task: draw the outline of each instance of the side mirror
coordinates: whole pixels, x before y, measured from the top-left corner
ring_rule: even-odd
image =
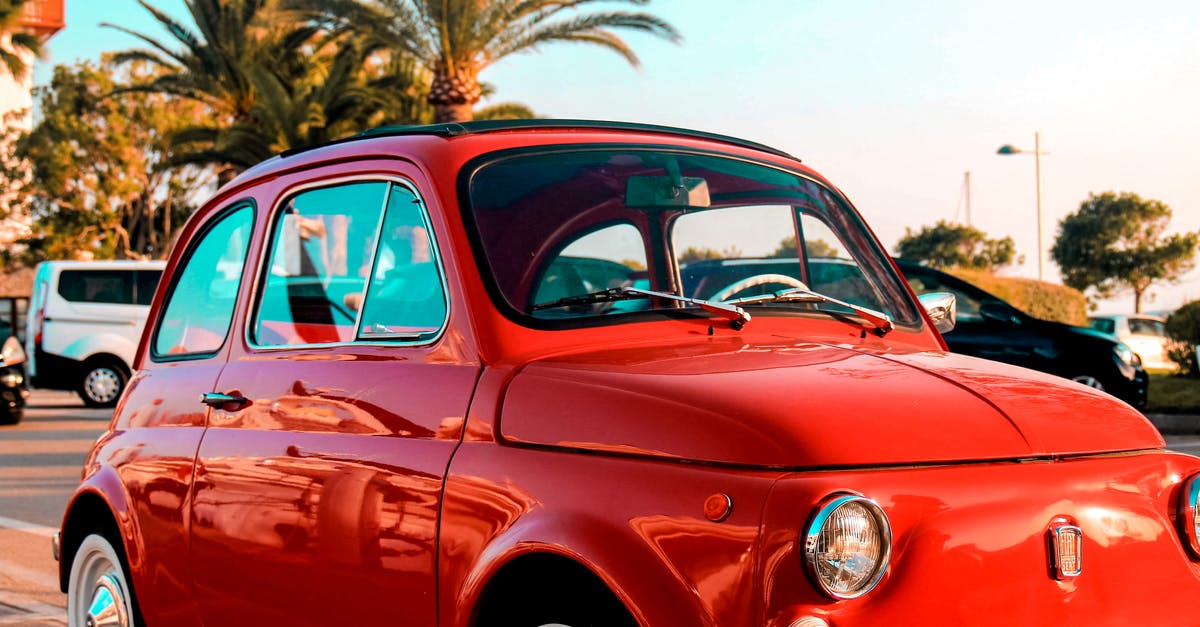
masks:
[[[951,292],[931,292],[918,296],[918,300],[931,319],[936,329],[941,333],[947,333],[954,329],[956,323],[957,311],[956,296]]]

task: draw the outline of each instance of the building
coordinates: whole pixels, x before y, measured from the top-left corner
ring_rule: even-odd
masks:
[[[0,46],[21,56],[27,67],[24,76],[14,76],[5,68],[0,68],[0,114],[5,132],[0,137],[0,142],[12,141],[10,130],[28,131],[33,126],[33,66],[36,60],[33,56],[10,45],[11,32],[0,32]],[[32,268],[0,268],[0,323],[8,323],[17,333],[24,318],[24,308],[32,287]],[[16,25],[16,29],[37,34],[44,43],[65,26],[65,0],[28,0],[22,7],[22,14]],[[29,215],[18,214],[8,216],[0,222],[0,248],[11,248],[17,240],[29,234]],[[0,189],[0,203],[8,214],[7,206],[10,201],[8,190]],[[0,158],[8,154],[8,147],[0,144]]]

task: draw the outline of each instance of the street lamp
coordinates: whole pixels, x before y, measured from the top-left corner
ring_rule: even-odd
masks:
[[[1043,230],[1042,187],[1041,163],[1040,158],[1045,153],[1040,150],[1040,134],[1035,131],[1035,149],[1031,152],[1035,155],[1036,179],[1037,225],[1038,271],[1038,280],[1044,280],[1044,261]],[[998,149],[997,154],[1003,155],[1024,154],[1029,154],[1030,151],[1018,149],[1010,144],[1005,144]]]

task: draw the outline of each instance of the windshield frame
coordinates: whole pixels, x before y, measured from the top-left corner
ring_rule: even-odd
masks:
[[[845,224],[830,227],[853,237],[853,248],[860,249],[863,259],[856,259],[889,301],[897,306],[897,311],[890,313],[897,328],[913,331],[923,328],[924,320],[907,284],[891,262],[890,258],[849,200],[836,188],[809,173],[768,160],[725,151],[651,142],[557,143],[489,151],[467,161],[460,170],[457,181],[459,208],[473,257],[483,284],[494,306],[509,320],[525,327],[540,330],[566,330],[672,319],[708,319],[712,315],[697,307],[659,307],[638,311],[625,311],[603,315],[550,318],[537,317],[514,306],[501,287],[491,264],[476,215],[471,190],[476,175],[487,167],[516,158],[571,153],[637,151],[724,159],[772,169],[796,177],[821,188],[837,206],[829,213],[839,213]],[[817,311],[790,303],[766,303],[754,306],[754,311],[770,317],[855,317],[854,313],[827,310]],[[652,241],[646,244],[656,249],[647,251],[650,272],[658,271],[653,265],[665,260],[669,267],[663,268],[676,292],[681,281],[680,264],[665,248]],[[554,249],[564,250],[568,244],[556,245]]]

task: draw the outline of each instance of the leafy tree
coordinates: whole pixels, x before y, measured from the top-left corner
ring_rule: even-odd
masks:
[[[1150,286],[1158,282],[1172,282],[1194,267],[1197,248],[1200,243],[1200,233],[1165,235],[1173,211],[1159,200],[1143,199],[1132,192],[1091,194],[1078,211],[1062,219],[1052,252],[1053,258],[1063,271],[1064,284],[1083,291],[1092,288],[1101,297],[1107,297],[1122,289],[1133,291],[1135,312],[1141,312],[1143,298]]]
[[[277,0],[191,0],[186,4],[193,26],[189,27],[143,0],[137,0],[171,36],[164,41],[114,25],[106,25],[141,39],[149,48],[124,51],[115,57],[121,63],[142,62],[157,70],[154,74],[121,90],[160,94],[201,103],[212,113],[207,123],[182,127],[173,137],[172,164],[222,165],[224,178],[285,150],[305,148],[378,125],[429,121],[433,109],[425,102],[427,75],[412,60],[396,56],[385,62],[375,57],[373,50],[351,32],[329,33],[316,23],[300,20],[298,14],[279,7]]]
[[[288,6],[309,9],[320,20],[326,20],[340,28],[360,32],[396,53],[417,59],[433,75],[427,100],[435,109],[435,123],[472,120],[472,110],[485,92],[479,81],[480,73],[493,64],[512,55],[540,50],[544,45],[560,42],[588,43],[614,51],[636,68],[639,64],[638,57],[616,31],[645,33],[672,41],[680,41],[679,33],[668,22],[648,13],[623,11],[585,12],[580,5],[603,1],[618,4],[645,5],[649,0],[447,0],[438,3],[424,0],[289,0]]]
[[[1000,239],[988,239],[983,231],[970,226],[953,224],[943,220],[931,227],[923,227],[918,233],[906,228],[906,233],[897,244],[896,251],[901,258],[926,264],[936,268],[962,268],[992,271],[1013,261],[1015,249],[1011,236]]]
[[[101,65],[56,66],[51,83],[37,92],[40,123],[18,143],[17,156],[29,163],[32,179],[22,197],[33,218],[32,259],[71,259],[86,251],[96,258],[164,258],[183,220],[195,209],[190,200],[212,174],[193,168],[168,168],[169,136],[182,124],[204,119],[205,110],[201,104],[133,91],[110,96],[121,79],[146,79],[144,65],[128,66],[134,76],[124,76],[111,63],[111,56]]]
[[[735,246],[731,246],[723,250],[719,251],[715,249],[706,247],[693,247],[687,248],[678,255],[678,263],[683,264],[712,259],[718,259],[737,258],[742,257],[742,252]]]
[[[1172,341],[1168,348],[1168,357],[1180,365],[1180,375],[1200,376],[1200,366],[1197,348],[1200,343],[1200,299],[1185,304],[1170,315],[1166,321],[1165,332]]]
[[[836,247],[822,239],[810,240],[806,239],[805,246],[808,257],[837,257],[839,252]],[[778,246],[769,256],[773,258],[797,258],[798,254],[797,241],[795,236],[790,236],[780,241]]]
[[[0,33],[9,33],[7,45],[0,41],[0,65],[16,78],[24,78],[28,70],[27,65],[22,58],[23,55],[36,56],[40,50],[40,40],[36,34],[17,30],[22,14],[23,7],[28,0],[0,0]]]

